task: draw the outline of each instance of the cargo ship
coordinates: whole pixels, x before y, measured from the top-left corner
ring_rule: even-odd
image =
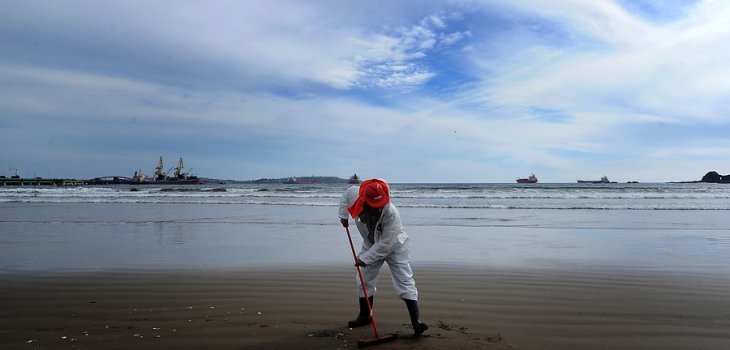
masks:
[[[184,165],[182,157],[179,159],[178,166],[174,168],[173,177],[168,175],[172,168],[164,173],[163,157],[161,156],[155,171],[153,178],[143,174],[141,170],[135,171],[132,177],[115,176],[99,177],[88,180],[88,184],[100,185],[107,184],[120,184],[147,185],[186,184],[201,184],[202,182],[197,176],[189,175],[191,169],[184,173]]]
[[[612,182],[608,180],[607,176],[602,176],[600,180],[577,180],[578,183],[589,183],[593,184],[610,183],[615,183],[617,182]]]
[[[521,178],[516,180],[517,183],[537,183],[538,181],[537,177],[533,174],[532,174],[527,178]]]
[[[360,184],[361,181],[360,180],[356,173],[348,179],[347,183],[350,184]]]
[[[314,184],[317,182],[312,178],[301,178],[291,177],[281,182],[284,184]]]

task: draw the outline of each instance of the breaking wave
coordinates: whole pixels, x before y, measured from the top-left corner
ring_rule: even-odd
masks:
[[[549,184],[537,186],[518,186],[507,184],[391,184],[391,200],[402,208],[510,209],[661,210],[730,210],[730,186],[718,184],[655,184],[625,185],[617,184],[605,185]],[[336,206],[348,185],[316,185],[296,186],[276,184],[267,185],[258,184],[254,185],[187,186],[183,187],[141,186],[46,187],[0,187],[0,203],[142,203],[278,205],[285,206]]]

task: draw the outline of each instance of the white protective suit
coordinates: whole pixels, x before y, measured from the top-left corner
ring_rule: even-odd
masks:
[[[403,299],[418,300],[418,294],[409,261],[411,256],[409,239],[401,223],[398,210],[392,203],[388,203],[383,209],[381,216],[375,226],[374,244],[371,244],[368,238],[369,229],[365,223],[361,222],[359,218],[353,218],[363,240],[361,250],[358,256],[367,266],[361,268],[368,295],[372,296],[376,294],[379,271],[385,261],[390,269],[396,293]],[[348,208],[354,203],[359,193],[359,186],[352,186],[342,196],[339,206],[339,218],[348,220],[349,216]],[[359,297],[364,297],[360,284],[359,277],[356,272],[355,280]]]

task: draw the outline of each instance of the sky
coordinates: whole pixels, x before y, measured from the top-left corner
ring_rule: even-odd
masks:
[[[539,0],[385,1],[314,0],[182,1],[0,0],[0,174],[10,176],[18,169],[23,176],[88,178],[114,175],[131,176],[135,170],[151,175],[161,155],[170,169],[181,156],[189,173],[204,177],[240,180],[296,176],[379,177],[391,182],[511,182],[534,173],[543,182],[574,182],[578,179],[653,182],[698,180],[708,171],[730,174],[730,7],[729,1],[651,0]]]

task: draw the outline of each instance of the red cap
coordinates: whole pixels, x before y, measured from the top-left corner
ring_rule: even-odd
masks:
[[[386,206],[389,202],[389,189],[387,184],[384,180],[378,179],[370,179],[365,181],[361,184],[358,198],[348,210],[354,219],[361,214],[364,208],[364,204],[367,203],[369,207],[378,208]]]
[[[386,186],[383,186],[383,184],[374,181],[367,184],[364,189],[363,194],[365,198],[366,203],[371,207],[375,208],[379,208],[385,206],[389,201],[389,194]]]

